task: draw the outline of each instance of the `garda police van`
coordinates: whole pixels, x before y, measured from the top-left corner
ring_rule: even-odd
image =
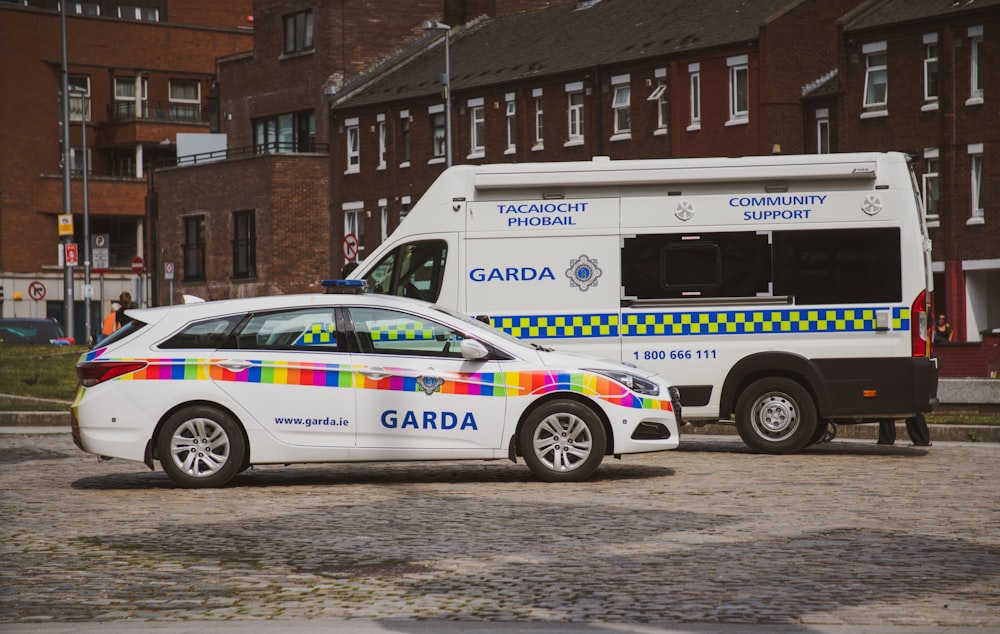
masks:
[[[925,337],[931,251],[919,195],[905,155],[896,153],[641,160],[466,166],[451,167],[434,183],[392,235],[351,276],[366,279],[374,292],[423,298],[471,315],[488,315],[495,328],[539,344],[620,359],[665,374],[679,389],[686,420],[734,422],[746,445],[766,453],[793,453],[831,434],[831,425],[907,417],[936,405],[937,370]]]

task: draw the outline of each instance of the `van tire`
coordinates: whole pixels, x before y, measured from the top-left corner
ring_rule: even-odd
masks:
[[[605,429],[599,417],[588,407],[581,403],[567,399],[559,399],[542,404],[529,414],[520,432],[519,441],[521,452],[528,466],[539,480],[550,482],[577,482],[585,480],[591,476],[601,463],[606,450],[607,440]]]
[[[770,377],[755,381],[742,392],[736,404],[736,425],[739,435],[746,445],[757,452],[771,454],[784,454],[795,453],[806,447],[814,437],[818,423],[815,403],[808,391],[795,381],[779,377]]]

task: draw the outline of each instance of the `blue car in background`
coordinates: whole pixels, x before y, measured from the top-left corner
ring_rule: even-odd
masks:
[[[65,336],[60,324],[53,319],[35,318],[2,318],[0,322],[0,344],[35,344],[74,345],[74,339]]]

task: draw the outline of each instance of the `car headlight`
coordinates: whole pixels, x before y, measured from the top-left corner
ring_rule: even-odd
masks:
[[[658,396],[660,392],[658,384],[649,380],[627,372],[604,369],[586,369],[586,371],[602,375],[620,383],[634,392],[645,395],[652,396]]]

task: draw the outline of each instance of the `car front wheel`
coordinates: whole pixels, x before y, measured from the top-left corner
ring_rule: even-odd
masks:
[[[239,426],[230,415],[208,406],[198,406],[184,409],[175,413],[165,422],[158,439],[158,456],[163,469],[173,481],[182,486],[190,488],[206,488],[223,486],[239,472],[245,463],[247,455],[246,443]]]
[[[541,480],[551,482],[572,482],[583,481],[592,475],[602,461],[606,449],[607,439],[604,427],[600,419],[591,409],[580,403],[570,400],[556,400],[542,405],[530,414],[522,428],[520,436],[521,451],[530,469]]]

